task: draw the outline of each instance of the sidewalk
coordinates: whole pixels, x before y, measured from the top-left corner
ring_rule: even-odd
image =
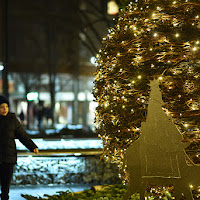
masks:
[[[69,190],[70,192],[74,192],[83,191],[87,189],[89,189],[93,186],[87,185],[71,185],[73,186],[67,185],[50,185],[46,186],[41,185],[33,186],[29,185],[31,186],[11,186],[10,191],[10,200],[25,200],[25,198],[21,197],[21,194],[26,194],[31,195],[37,197],[44,197],[44,194],[52,195],[57,193],[58,194],[57,192],[61,191],[65,191]]]

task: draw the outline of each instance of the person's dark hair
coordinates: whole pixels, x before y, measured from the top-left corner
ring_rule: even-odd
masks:
[[[7,98],[5,96],[1,95],[0,95],[0,105],[4,103],[8,104],[9,107],[9,102]]]

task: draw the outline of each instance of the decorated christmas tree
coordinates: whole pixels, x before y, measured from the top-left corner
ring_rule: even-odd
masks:
[[[141,128],[141,123],[146,121],[150,90],[149,82],[154,79],[159,79],[159,86],[161,91],[164,104],[162,108],[168,116],[172,117],[174,123],[184,139],[192,143],[186,151],[190,157],[195,163],[199,162],[198,153],[199,149],[200,127],[200,20],[200,1],[196,0],[138,0],[130,2],[126,9],[120,13],[118,20],[114,28],[110,28],[108,35],[102,40],[102,47],[97,56],[97,70],[95,74],[95,84],[93,93],[98,104],[95,118],[96,130],[103,142],[104,149],[102,156],[106,159],[110,159],[119,166],[119,174],[125,184],[130,180],[124,164],[124,156],[128,147],[136,141],[142,133]]]

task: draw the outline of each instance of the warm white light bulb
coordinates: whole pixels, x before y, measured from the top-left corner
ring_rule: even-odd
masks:
[[[106,103],[104,104],[105,108],[109,106],[109,103],[108,102],[104,102]]]
[[[196,51],[197,49],[197,47],[193,47],[193,49],[191,50]]]
[[[161,10],[161,9],[158,5],[157,10]]]
[[[174,36],[179,37],[179,33],[175,33],[177,34]]]

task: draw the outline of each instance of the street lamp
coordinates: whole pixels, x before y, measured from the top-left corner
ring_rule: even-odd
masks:
[[[38,96],[39,96],[37,92],[31,92],[27,94],[27,100],[30,101],[38,100]]]
[[[115,0],[110,0],[107,5],[107,13],[110,15],[115,15],[119,13],[119,8]]]
[[[4,66],[0,61],[0,71],[3,71],[4,67]]]
[[[0,86],[1,93],[3,91],[3,87],[2,82],[3,84],[2,77],[2,72],[4,68],[4,66],[2,62],[0,62],[0,79],[1,83],[0,81],[1,85],[1,88]]]
[[[90,63],[96,66],[97,65],[96,60],[96,58],[95,57],[91,57],[90,59]]]

